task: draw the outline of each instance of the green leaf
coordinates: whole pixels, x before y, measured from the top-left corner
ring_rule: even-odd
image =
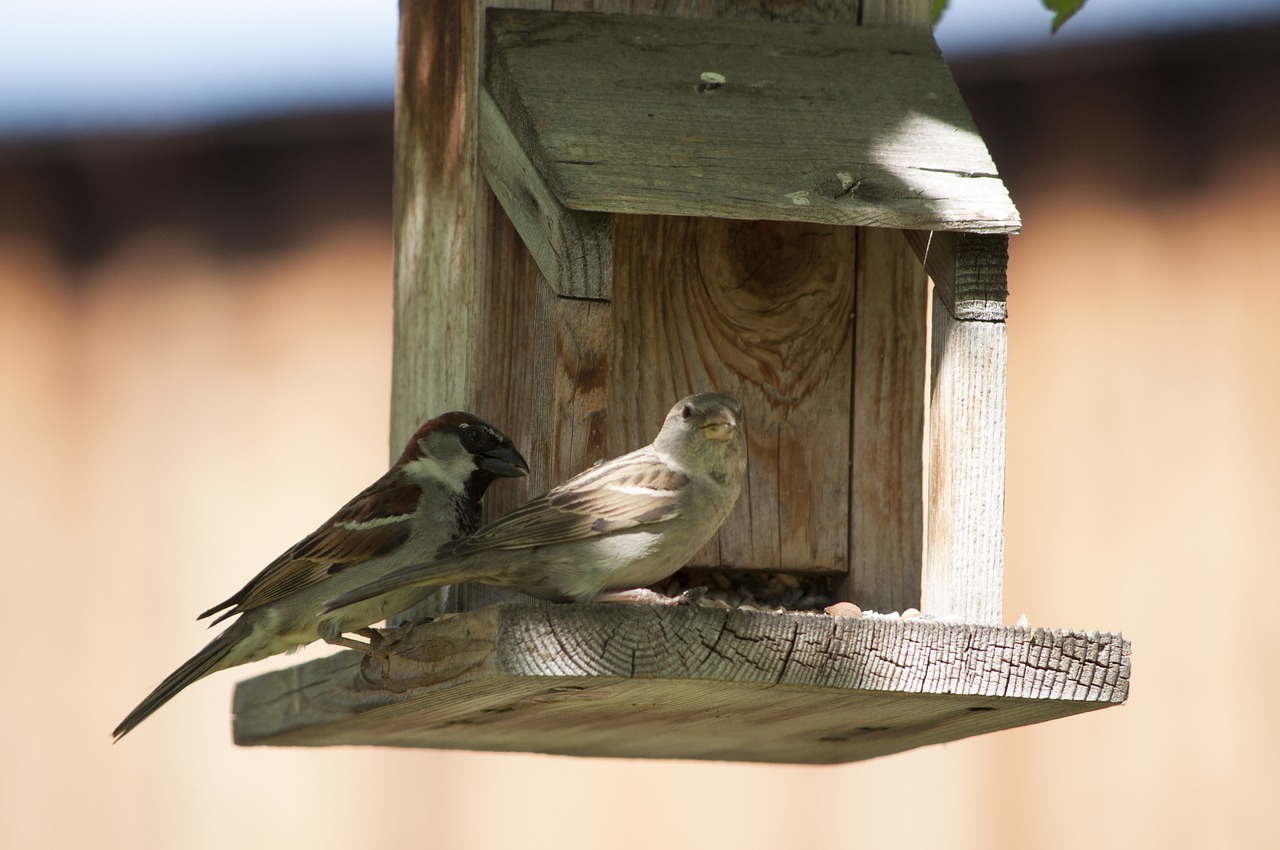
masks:
[[[1087,0],[1041,0],[1042,5],[1048,10],[1054,13],[1054,18],[1051,25],[1051,33],[1056,33],[1062,25],[1079,11]],[[931,0],[932,10],[932,22],[935,27],[948,7],[949,0]]]
[[[1083,7],[1085,0],[1041,0],[1044,7],[1054,13],[1054,19],[1051,25],[1051,33],[1056,33],[1062,25]],[[935,11],[937,8],[937,0],[935,0]]]

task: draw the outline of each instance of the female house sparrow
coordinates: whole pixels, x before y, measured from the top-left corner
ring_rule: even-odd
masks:
[[[481,498],[495,478],[527,475],[527,463],[505,435],[481,419],[463,412],[451,412],[423,423],[389,471],[344,506],[322,526],[274,560],[235,595],[201,614],[200,619],[222,612],[212,623],[237,615],[239,619],[162,682],[112,732],[117,741],[193,681],[210,673],[288,651],[319,639],[349,647],[366,646],[342,635],[408,609],[430,595],[432,589],[408,588],[332,615],[322,611],[324,599],[364,584],[392,570],[430,558],[441,545],[477,529]]]
[[[721,394],[705,393],[685,397],[672,408],[653,444],[590,468],[467,537],[444,545],[434,560],[399,569],[329,601],[326,610],[334,612],[402,589],[473,581],[516,589],[537,597],[583,601],[671,601],[642,588],[669,576],[686,563],[714,534],[737,501],[746,466],[746,449],[738,402]]]

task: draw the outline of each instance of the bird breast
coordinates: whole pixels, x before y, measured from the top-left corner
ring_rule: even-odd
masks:
[[[627,589],[645,586],[661,579],[671,572],[670,559],[663,550],[661,533],[645,531],[632,531],[601,537],[579,550],[572,563],[563,562],[547,566],[556,590],[565,596],[584,601],[604,591]]]

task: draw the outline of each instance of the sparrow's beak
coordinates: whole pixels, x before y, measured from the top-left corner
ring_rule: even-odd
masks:
[[[527,475],[529,471],[527,463],[520,453],[512,445],[503,445],[479,454],[477,458],[477,464],[479,468],[499,477],[519,477]]]
[[[733,412],[728,407],[721,407],[709,413],[704,422],[700,427],[705,437],[712,440],[725,441],[732,439],[737,425]]]

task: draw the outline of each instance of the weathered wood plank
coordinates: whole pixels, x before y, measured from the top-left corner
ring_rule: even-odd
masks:
[[[574,299],[558,296],[539,280],[536,309],[532,318],[537,336],[532,393],[536,411],[531,423],[529,445],[536,458],[530,460],[530,489],[539,494],[600,461],[639,447],[650,441],[663,421],[661,417],[650,423],[653,434],[629,447],[608,445],[610,415],[608,393],[611,371],[613,305],[608,302]]]
[[[744,407],[749,451],[748,478],[737,506],[714,541],[693,559],[693,565],[843,573],[848,564],[849,436],[855,232],[853,228],[783,222],[743,222],[720,219],[618,215],[615,221],[613,358],[610,388],[610,450],[626,451],[651,440],[670,403],[689,392],[713,389],[739,397]]]
[[[935,281],[932,319],[927,554],[923,584],[922,610],[936,614],[962,617],[974,622],[998,623],[1002,614],[1004,477],[1007,338],[1005,323],[1007,296],[1007,236],[968,234],[906,234]]]
[[[910,249],[887,230],[864,228],[859,233],[852,428],[850,570],[837,595],[877,611],[901,611],[922,605],[925,487],[924,461],[929,299],[927,280],[911,259]],[[862,0],[860,24],[869,25],[896,24],[931,29],[931,12],[928,0]]]
[[[517,138],[552,191],[567,208],[596,211],[785,220],[907,228],[1008,232],[1018,229],[1018,217],[927,28],[789,24],[770,21],[689,21],[676,18],[494,11],[489,16],[487,86]]]
[[[471,348],[456,341],[477,335],[484,320],[472,295],[477,263],[474,249],[476,180],[474,136],[460,130],[470,125],[475,77],[471,56],[476,42],[475,13],[468,5],[406,2],[400,5],[400,63],[397,77],[393,179],[394,281],[395,304],[390,446],[393,459],[419,424],[430,415],[471,405]]]
[[[234,731],[237,744],[306,746],[350,744],[547,752],[577,755],[827,763],[852,761],[1119,704],[1128,697],[1129,645],[1120,635],[803,615],[621,605],[540,606],[507,604],[416,627],[404,636],[385,667],[349,651],[243,682],[236,689]]]
[[[609,214],[571,210],[564,207],[543,180],[516,139],[489,93],[482,89],[479,94],[478,125],[480,161],[485,177],[554,291],[565,297],[605,299],[610,297],[612,265],[612,228]]]
[[[850,489],[850,568],[848,580],[838,595],[868,609],[884,612],[920,608],[924,537],[924,466],[926,379],[930,342],[928,332],[929,287],[922,268],[895,231],[859,227],[855,317]]]
[[[942,231],[901,230],[901,232],[932,282],[935,292],[949,311],[954,312],[955,247],[958,234]]]
[[[935,290],[953,317],[964,320],[1003,321],[1007,318],[1007,283],[1008,237],[1002,234],[962,234],[938,231],[909,231],[902,231],[907,241],[934,283]]]
[[[960,320],[953,317],[935,292],[932,318],[929,476],[927,550],[921,610],[942,616],[954,616],[978,623],[999,623],[1002,613],[1004,473],[1007,348],[1006,326],[1001,322]]]

